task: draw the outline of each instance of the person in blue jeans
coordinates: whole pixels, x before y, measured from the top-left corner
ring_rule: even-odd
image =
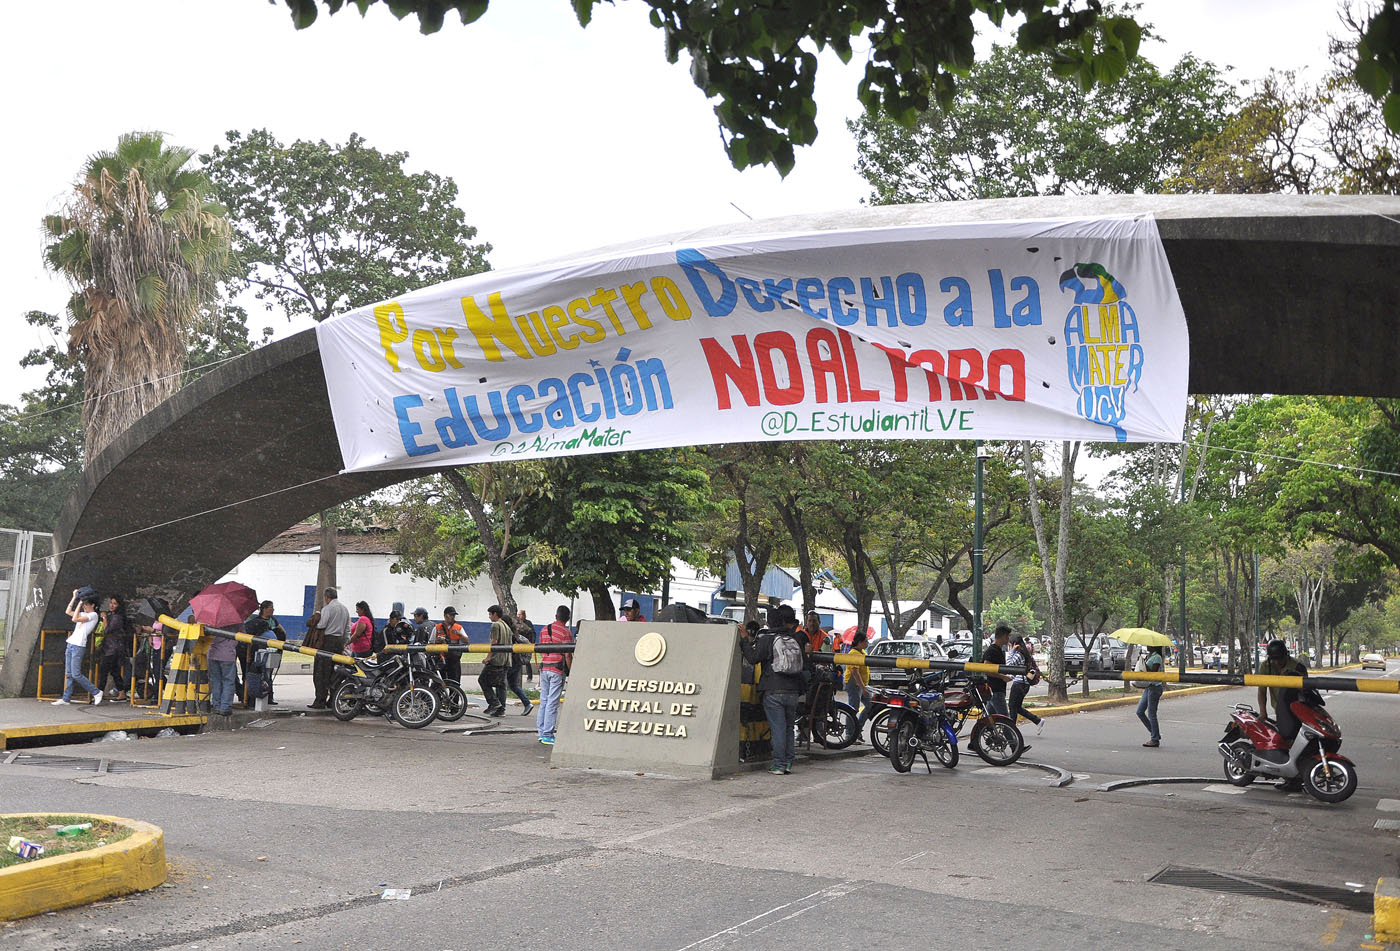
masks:
[[[1149,740],[1141,745],[1150,748],[1158,748],[1161,740],[1158,719],[1158,704],[1164,688],[1164,683],[1155,681],[1148,684],[1144,689],[1136,711],[1139,719],[1149,731]],[[1164,663],[1162,646],[1154,646],[1146,656],[1143,669],[1150,672],[1162,672]]]
[[[537,733],[539,742],[546,745],[554,745],[559,705],[567,675],[572,663],[572,653],[548,650],[552,645],[573,645],[574,637],[569,627],[571,612],[567,606],[561,605],[557,608],[555,621],[541,628],[537,636],[537,652],[540,658],[540,700],[537,721]]]
[[[75,629],[67,639],[65,649],[65,688],[61,699],[53,701],[53,705],[71,705],[74,685],[78,686],[90,693],[94,706],[103,702],[103,693],[83,674],[83,664],[89,639],[96,627],[100,617],[95,596],[89,596],[79,600],[79,588],[74,593],[65,612],[75,623]]]
[[[773,774],[791,774],[795,747],[795,727],[799,703],[807,691],[802,673],[780,673],[774,670],[775,642],[778,638],[789,638],[796,644],[799,654],[805,653],[808,643],[796,630],[796,613],[790,605],[781,605],[772,613],[777,629],[763,632],[756,637],[746,629],[741,629],[741,651],[750,664],[762,664],[762,673],[757,687],[763,698],[762,702],[770,727],[772,762],[769,772]]]

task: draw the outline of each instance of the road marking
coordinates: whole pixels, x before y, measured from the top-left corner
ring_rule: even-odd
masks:
[[[776,924],[791,920],[804,913],[855,893],[877,883],[870,881],[844,880],[792,901],[780,904],[751,918],[682,947],[676,951],[690,951],[726,937],[749,938]],[[790,908],[796,909],[781,917],[768,921],[756,928],[741,932],[745,927]],[[895,867],[902,866],[930,853],[925,849],[894,863]]]
[[[1400,799],[1381,798],[1377,804],[1377,810],[1386,812],[1400,812]]]
[[[1204,791],[1233,795],[1241,795],[1245,794],[1247,789],[1223,784],[1211,784],[1202,787]]]
[[[664,826],[627,836],[612,843],[613,846],[628,845],[654,836],[663,835],[697,824],[725,818],[766,806],[779,801],[796,797],[806,797],[817,790],[863,778],[858,774],[853,774],[840,778],[826,781],[770,797],[758,803],[732,806],[717,810]]]

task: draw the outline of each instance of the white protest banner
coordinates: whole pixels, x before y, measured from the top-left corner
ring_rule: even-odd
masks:
[[[1186,402],[1188,342],[1185,320],[1154,219],[1128,217],[1085,220],[1023,221],[759,235],[704,244],[676,244],[536,268],[481,274],[420,290],[328,320],[316,329],[345,471],[394,469],[676,446],[789,439],[915,438],[1176,441],[1181,438]]]

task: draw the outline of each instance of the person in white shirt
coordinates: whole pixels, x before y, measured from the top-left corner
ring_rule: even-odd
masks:
[[[83,665],[89,638],[96,627],[100,617],[95,596],[89,596],[79,600],[79,589],[73,591],[71,602],[64,612],[75,622],[75,629],[67,639],[65,649],[65,688],[61,699],[53,701],[53,705],[70,705],[75,684],[91,694],[93,705],[103,702],[103,694],[83,673]]]

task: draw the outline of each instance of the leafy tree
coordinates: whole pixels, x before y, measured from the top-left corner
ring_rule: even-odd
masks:
[[[1180,192],[1400,194],[1400,124],[1379,114],[1364,82],[1360,80],[1364,27],[1352,4],[1345,3],[1341,15],[1347,36],[1329,38],[1330,70],[1318,84],[1304,84],[1291,72],[1275,72],[1252,84],[1252,92],[1220,132],[1202,139],[1189,150],[1180,172],[1167,183],[1167,190]],[[1400,118],[1400,97],[1392,97],[1396,116]],[[1400,47],[1399,31],[1393,41]]]
[[[548,555],[527,565],[522,579],[538,587],[569,594],[585,589],[592,595],[595,619],[612,620],[616,612],[608,586],[640,591],[654,589],[670,572],[673,557],[693,556],[697,546],[695,527],[709,516],[709,478],[696,451],[683,449],[617,453],[545,460],[546,483],[542,503],[517,516],[517,527],[548,548]]]
[[[88,163],[62,212],[44,219],[48,268],[67,277],[75,289],[67,308],[69,353],[82,362],[84,448],[86,461],[91,461],[110,441],[179,387],[191,333],[229,267],[229,228],[223,207],[210,200],[210,185],[203,172],[187,167],[194,150],[167,146],[160,133],[131,133],[121,136],[115,151],[96,154]]]
[[[871,203],[880,204],[1101,192],[1156,192],[1192,144],[1221,130],[1236,96],[1217,67],[1187,55],[1165,74],[1143,57],[1133,60],[1121,80],[1084,92],[1073,79],[1052,75],[1011,47],[995,46],[988,58],[972,66],[950,108],[921,112],[910,128],[885,115],[869,114],[847,124],[858,141],[857,169],[872,187]]]
[[[974,63],[977,14],[999,26],[1007,15],[1024,17],[1016,42],[1025,54],[1041,54],[1043,64],[1087,88],[1119,78],[1137,53],[1141,30],[1133,18],[1105,15],[1100,0],[1061,3],[1050,0],[972,0],[957,4],[909,4],[896,0],[757,5],[696,0],[646,0],[652,25],[665,32],[664,54],[674,64],[683,50],[691,58],[691,78],[707,98],[719,98],[714,111],[725,134],[724,146],[736,168],[772,163],[784,176],[794,165],[794,146],[809,145],[817,136],[814,90],[818,61],[813,51],[831,48],[845,62],[854,54],[852,39],[859,36],[868,62],[856,93],[866,110],[908,124],[934,104],[947,108],[959,92],[959,77]],[[467,25],[486,12],[489,0],[386,0],[389,10],[401,18],[414,13],[424,34],[438,32],[450,10]],[[298,30],[311,25],[319,14],[317,0],[285,0]],[[600,0],[571,0],[580,25],[587,27]],[[347,5],[345,0],[321,0],[327,12],[334,15]],[[379,0],[352,0],[362,14]]]
[[[1035,451],[1031,442],[1022,442],[1023,463],[1028,489],[1028,508],[1033,526],[1043,584],[1049,605],[1050,641],[1047,655],[1048,667],[1046,680],[1051,701],[1062,702],[1067,699],[1064,660],[1064,640],[1067,624],[1066,588],[1068,576],[1071,517],[1073,509],[1074,473],[1081,442],[1064,441],[1061,447],[1061,475],[1058,488],[1059,518],[1054,537],[1055,549],[1052,555],[1041,506],[1039,484],[1042,477],[1038,471]]]
[[[381,153],[352,132],[344,146],[298,140],[286,146],[263,129],[245,135],[235,130],[226,134],[227,143],[201,157],[216,192],[229,209],[235,251],[244,268],[233,289],[251,288],[259,299],[281,308],[289,317],[309,317],[319,322],[343,310],[396,297],[414,289],[486,270],[489,244],[472,244],[476,232],[456,203],[458,192],[454,180],[427,172],[412,174],[404,169],[407,152]],[[335,582],[336,524],[345,520],[331,510],[321,513],[322,535],[316,602],[319,608],[323,590]],[[482,550],[494,550],[495,542],[483,528]]]
[[[1010,626],[1014,632],[1029,636],[1035,635],[1044,623],[1035,615],[1034,606],[1028,598],[1018,597],[995,598],[983,612],[983,625],[994,630],[996,626],[1004,623]]]
[[[53,343],[44,349],[31,351],[19,361],[22,367],[48,366],[44,385],[23,394],[19,406],[0,406],[0,527],[50,532],[55,528],[59,510],[80,473],[83,461],[83,434],[81,414],[84,370],[80,361]],[[25,315],[26,322],[59,336],[61,321],[59,316],[33,310]]]
[[[722,574],[731,558],[735,563],[744,593],[745,621],[757,620],[762,581],[775,555],[788,549],[788,528],[778,511],[777,502],[788,502],[786,492],[790,486],[801,485],[801,479],[773,479],[774,474],[786,469],[793,443],[743,443],[708,447],[701,453],[708,469],[716,516],[709,520],[704,536],[715,556],[711,568]],[[798,555],[806,555],[810,580],[810,549],[795,545]],[[798,523],[805,531],[805,525],[799,517]]]
[[[245,269],[239,283],[252,289],[258,298],[277,306],[289,317],[310,317],[318,322],[347,309],[396,297],[414,289],[487,270],[490,244],[473,244],[477,234],[457,204],[458,188],[454,180],[428,172],[412,174],[404,168],[407,152],[381,153],[353,132],[343,146],[299,140],[285,146],[264,129],[244,134],[234,130],[226,134],[227,143],[201,156],[217,194],[229,209],[234,247]]]

